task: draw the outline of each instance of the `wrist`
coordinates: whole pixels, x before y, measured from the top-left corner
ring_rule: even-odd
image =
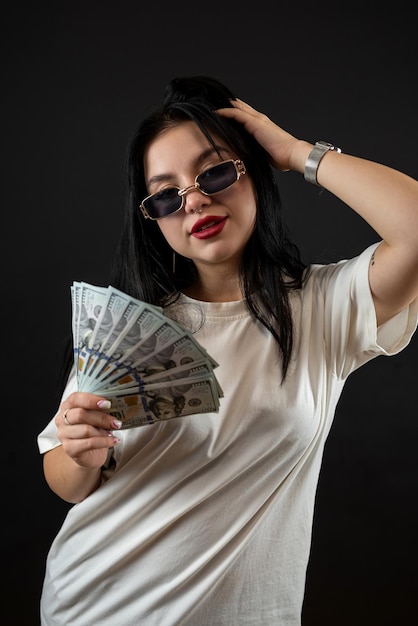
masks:
[[[289,159],[289,170],[304,174],[304,172],[306,161],[308,157],[314,146],[310,143],[304,140],[297,140],[295,143]]]
[[[341,149],[325,141],[319,141],[315,143],[306,160],[304,168],[304,177],[306,181],[312,184],[319,185],[317,178],[317,174],[320,163],[327,152],[333,151],[341,154]]]

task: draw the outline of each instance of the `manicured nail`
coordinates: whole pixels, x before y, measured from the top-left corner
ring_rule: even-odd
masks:
[[[122,425],[122,421],[121,421],[117,419],[113,419],[110,425],[114,429],[120,429]]]
[[[97,403],[97,407],[103,409],[110,409],[111,407],[111,402],[108,400],[99,400]]]
[[[115,437],[113,441],[113,442],[115,445],[119,443],[120,442],[120,438],[116,437]]]

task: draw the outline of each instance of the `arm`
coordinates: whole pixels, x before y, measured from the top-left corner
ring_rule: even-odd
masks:
[[[330,151],[325,154],[320,163],[317,174],[318,183],[332,193],[355,211],[374,229],[383,240],[377,249],[370,267],[369,279],[378,326],[395,315],[413,301],[418,295],[418,181],[398,171],[383,165],[353,156]],[[240,100],[234,100],[231,107],[217,111],[223,116],[233,118],[240,122],[270,154],[272,165],[282,171],[293,170],[303,174],[308,155],[314,146],[308,142],[299,140],[279,127],[267,117]]]
[[[103,412],[110,407],[107,401],[95,395],[81,392],[76,392],[71,394],[61,406],[55,420],[57,428],[57,435],[62,444],[44,454],[44,472],[45,478],[50,488],[65,501],[73,503],[80,502],[97,489],[100,483],[101,469],[107,458],[109,448],[117,444],[119,440],[112,431],[121,427],[121,422]],[[65,412],[67,417],[67,423],[64,419]]]
[[[44,454],[43,462],[44,474],[49,487],[59,496],[64,500],[71,503],[75,503],[80,502],[98,488],[100,482],[101,468],[85,468],[77,464],[65,451],[62,444]]]

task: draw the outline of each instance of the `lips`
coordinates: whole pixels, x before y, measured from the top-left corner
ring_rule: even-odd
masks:
[[[195,238],[201,239],[205,239],[213,237],[221,232],[226,222],[226,217],[214,216],[207,216],[204,218],[199,220],[194,224],[192,228],[191,233]]]

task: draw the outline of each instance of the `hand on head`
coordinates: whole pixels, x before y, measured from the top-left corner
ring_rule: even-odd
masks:
[[[233,119],[242,124],[247,132],[252,135],[261,146],[269,153],[271,160],[271,164],[280,171],[286,171],[291,169],[291,158],[293,149],[298,142],[296,138],[284,130],[276,124],[266,115],[258,111],[240,99],[231,100],[232,108],[223,108],[217,110],[218,114],[227,118]]]

